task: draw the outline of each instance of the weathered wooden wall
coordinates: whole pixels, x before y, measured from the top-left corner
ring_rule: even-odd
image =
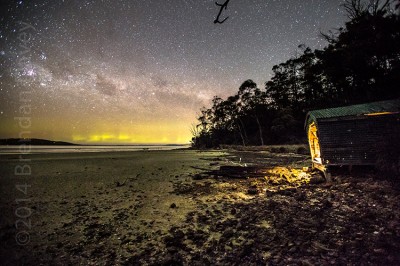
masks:
[[[321,156],[324,164],[331,165],[371,165],[375,164],[378,152],[383,152],[380,148],[389,140],[395,137],[400,137],[400,114],[390,114],[392,115],[368,116],[341,118],[319,119],[317,125],[318,129],[318,133],[321,149]]]

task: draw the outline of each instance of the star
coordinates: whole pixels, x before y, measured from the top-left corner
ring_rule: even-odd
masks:
[[[0,43],[2,48],[0,52],[2,107],[5,113],[17,112],[20,104],[18,95],[25,91],[31,91],[31,103],[33,107],[32,116],[36,138],[45,137],[68,141],[72,141],[77,133],[81,142],[90,142],[92,136],[101,134],[135,136],[150,134],[146,128],[155,129],[149,138],[156,142],[162,139],[171,143],[184,139],[187,143],[191,137],[188,127],[195,122],[201,107],[208,106],[215,95],[226,97],[235,93],[242,82],[250,78],[261,84],[270,79],[273,66],[290,58],[296,53],[298,44],[304,44],[314,49],[323,47],[327,43],[319,37],[319,33],[342,26],[346,18],[340,8],[341,1],[305,1],[301,2],[256,0],[246,1],[231,0],[226,15],[231,18],[219,26],[213,24],[215,4],[206,0],[165,1],[83,1],[77,2],[40,0],[35,2],[23,1],[11,2],[6,5],[7,15],[1,17]],[[0,130],[0,138],[15,137],[8,131]],[[12,121],[0,118],[0,123],[11,126]],[[140,138],[128,137],[123,140],[128,141]],[[158,125],[164,125],[161,131]],[[25,29],[20,25],[25,22]]]

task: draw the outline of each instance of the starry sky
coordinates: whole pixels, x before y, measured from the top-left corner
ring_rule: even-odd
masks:
[[[298,45],[305,44],[313,49],[326,47],[326,43],[320,36],[320,32],[327,32],[343,26],[347,18],[341,5],[344,0],[230,0],[227,10],[222,11],[221,18],[230,17],[222,24],[213,24],[219,9],[212,0],[24,0],[12,1],[0,1],[0,138],[8,138],[21,136],[92,144],[105,143],[189,143],[191,138],[190,127],[194,123],[201,107],[210,105],[213,96],[217,95],[223,98],[236,93],[241,83],[247,79],[252,79],[262,88],[272,75],[272,67],[293,57],[300,52]]]

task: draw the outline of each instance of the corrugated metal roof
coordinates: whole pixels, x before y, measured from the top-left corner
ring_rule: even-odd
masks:
[[[340,117],[355,116],[371,114],[375,113],[396,112],[400,112],[400,97],[399,99],[384,101],[361,104],[342,107],[323,109],[310,111],[307,115],[306,122],[306,127],[309,120],[314,121],[319,119]]]

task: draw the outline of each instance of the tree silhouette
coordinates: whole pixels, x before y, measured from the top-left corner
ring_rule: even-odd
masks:
[[[272,67],[273,76],[265,85],[263,90],[258,88],[256,83],[250,79],[244,81],[240,86],[236,94],[224,99],[215,96],[210,109],[203,108],[199,117],[193,142],[198,147],[213,147],[223,144],[257,145],[299,142],[306,139],[303,133],[303,122],[305,114],[310,110],[398,98],[400,94],[399,86],[400,82],[400,3],[393,0],[372,0],[368,2],[360,0],[346,0],[343,6],[347,13],[349,20],[344,27],[332,33],[323,35],[329,44],[321,50],[313,50],[303,45],[299,46],[302,52],[295,57]],[[217,17],[218,22],[224,5],[218,4],[221,8],[220,12]]]

